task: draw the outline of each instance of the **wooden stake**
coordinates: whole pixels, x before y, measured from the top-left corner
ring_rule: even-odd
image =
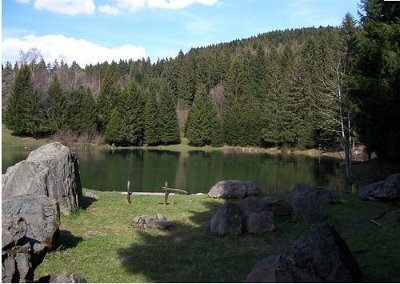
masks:
[[[131,195],[132,193],[130,191],[130,180],[128,180],[127,185],[127,200],[130,205],[131,203]]]

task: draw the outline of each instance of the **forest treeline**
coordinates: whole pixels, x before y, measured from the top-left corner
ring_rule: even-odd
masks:
[[[400,156],[399,98],[400,50],[400,9],[398,3],[379,0],[361,0],[361,20],[358,25],[350,14],[346,14],[340,27],[305,28],[271,32],[240,40],[192,49],[185,54],[181,50],[175,58],[160,59],[153,63],[148,59],[106,62],[82,67],[75,62],[70,65],[63,62],[45,62],[37,49],[21,54],[21,61],[13,65],[9,62],[2,65],[3,99],[3,121],[14,133],[34,136],[71,133],[89,140],[102,136],[107,143],[119,145],[161,145],[179,143],[184,136],[191,144],[197,146],[209,145],[272,146],[286,145],[303,148],[318,147],[343,147],[345,151],[350,151],[351,145],[359,141],[366,144],[369,151],[376,152],[383,157],[392,158]]]

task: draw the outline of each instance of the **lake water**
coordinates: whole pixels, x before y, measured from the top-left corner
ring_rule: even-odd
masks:
[[[319,159],[292,155],[287,156],[263,154],[209,152],[193,151],[184,153],[155,150],[117,150],[113,151],[99,150],[77,150],[76,153],[79,159],[82,184],[85,188],[100,190],[126,191],[127,180],[131,180],[131,191],[133,186],[133,191],[142,191],[159,192],[166,181],[170,187],[180,188],[192,193],[207,192],[217,182],[224,179],[254,180],[264,192],[284,192],[291,191],[296,183],[301,182],[322,185],[327,185],[340,190],[343,186],[343,179],[338,160],[323,158]],[[29,155],[29,150],[3,149],[2,166],[3,174],[8,167],[24,159]]]

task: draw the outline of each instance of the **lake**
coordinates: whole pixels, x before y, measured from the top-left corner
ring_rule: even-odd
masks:
[[[131,191],[133,186],[133,191],[144,191],[157,192],[161,190],[161,186],[167,181],[169,186],[183,189],[191,193],[207,193],[212,186],[217,182],[224,179],[254,180],[264,192],[284,192],[291,191],[296,183],[301,182],[322,185],[327,185],[340,190],[343,186],[343,179],[338,160],[327,158],[314,158],[291,155],[286,156],[255,153],[232,153],[192,151],[183,153],[158,150],[143,150],[139,149],[129,150],[75,150],[79,160],[81,175],[82,186],[91,189],[113,191],[126,191],[127,180],[131,180]],[[30,151],[6,148],[3,152],[2,163],[2,172],[4,173],[8,167],[26,158]]]

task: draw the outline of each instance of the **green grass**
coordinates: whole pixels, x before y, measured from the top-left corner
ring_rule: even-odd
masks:
[[[37,148],[48,143],[53,142],[48,138],[41,138],[37,139],[30,137],[25,137],[17,136],[13,135],[12,131],[6,128],[4,124],[2,124],[2,148],[23,148],[32,149]]]
[[[85,197],[85,208],[70,216],[62,216],[59,249],[48,254],[35,273],[36,278],[51,273],[66,271],[77,273],[90,282],[242,282],[256,262],[268,255],[276,253],[285,247],[293,243],[311,224],[297,224],[290,220],[280,220],[278,231],[259,235],[245,235],[238,237],[215,237],[208,234],[208,225],[214,210],[223,202],[219,200],[212,200],[205,196],[171,196],[169,205],[162,204],[164,196],[133,196],[133,204],[128,204],[125,197],[117,192],[100,192],[90,190],[100,198],[91,202]],[[344,194],[344,203],[331,206],[328,222],[336,227],[356,257],[368,282],[400,282],[400,264],[399,260],[400,250],[398,239],[400,230],[399,217],[396,211],[382,218],[383,227],[378,227],[367,221],[377,216],[392,205],[361,201],[353,194]],[[161,213],[176,225],[165,232],[149,228],[138,228],[132,221],[134,216]]]

